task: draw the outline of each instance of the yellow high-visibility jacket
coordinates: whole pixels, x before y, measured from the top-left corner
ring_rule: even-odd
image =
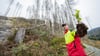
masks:
[[[66,32],[64,36],[65,38],[65,43],[68,44],[74,41],[75,31],[72,31],[72,32],[68,30],[67,34]]]

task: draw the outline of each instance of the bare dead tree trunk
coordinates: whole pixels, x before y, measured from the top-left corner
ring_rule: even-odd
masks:
[[[15,16],[17,17],[20,7],[20,5],[21,4],[17,3],[17,8],[15,12]]]
[[[16,35],[15,40],[16,43],[22,43],[25,36],[25,28],[19,28],[19,29]]]
[[[4,15],[7,16],[10,10],[11,5],[13,4],[14,0],[11,0],[9,5]]]

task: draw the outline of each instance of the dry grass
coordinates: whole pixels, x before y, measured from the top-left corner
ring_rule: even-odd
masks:
[[[33,30],[35,29],[31,29],[26,31],[26,35],[23,43],[19,44],[14,43],[13,41],[9,41],[6,43],[2,45],[0,45],[0,50],[1,48],[0,52],[0,56],[66,56],[66,50],[64,42],[64,38],[59,38],[55,36],[51,38],[52,37],[48,37],[48,34],[50,34],[46,31],[40,29],[39,31],[39,29],[35,30],[37,29]]]

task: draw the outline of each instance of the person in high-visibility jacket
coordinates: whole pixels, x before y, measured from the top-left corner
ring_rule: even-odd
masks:
[[[64,37],[65,37],[65,43],[66,43],[66,47],[68,52],[68,56],[88,56],[86,54],[80,40],[80,37],[83,37],[86,34],[86,32],[83,35],[81,33],[79,33],[80,31],[83,32],[83,31],[86,31],[88,29],[84,26],[84,28],[86,28],[85,30],[81,31],[83,27],[83,26],[81,27],[77,23],[77,31],[70,31],[68,25],[65,24],[62,24],[63,27],[64,27]],[[79,29],[78,28],[81,28],[81,30],[79,31]]]

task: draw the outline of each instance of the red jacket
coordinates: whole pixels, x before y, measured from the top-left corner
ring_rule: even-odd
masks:
[[[66,44],[66,47],[68,52],[68,56],[87,56],[85,53],[84,49],[81,43],[80,39],[81,38],[77,35],[74,36],[74,41],[68,44]],[[66,33],[67,33],[67,32],[66,31]]]

